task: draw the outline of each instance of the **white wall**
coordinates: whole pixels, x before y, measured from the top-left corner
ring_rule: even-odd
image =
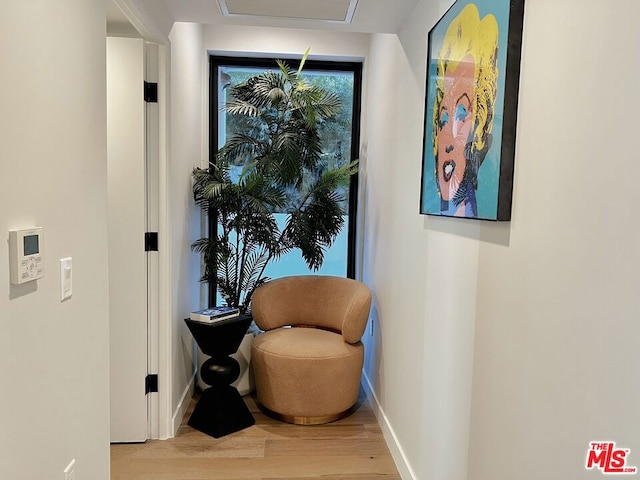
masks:
[[[537,0],[526,3],[513,220],[509,228],[482,224],[481,236],[472,419],[470,470],[472,480],[602,478],[601,471],[586,472],[584,465],[590,440],[612,440],[631,450],[628,464],[640,467],[640,392],[639,374],[640,255],[638,251],[640,228],[634,216],[640,201],[640,166],[636,145],[640,92],[638,88],[640,31],[635,20],[640,17],[640,4],[633,0],[609,1]]]
[[[310,58],[339,59],[345,61],[362,61],[368,53],[369,34],[353,33],[261,27],[255,27],[220,25],[204,25],[204,45],[207,50],[218,55],[225,55],[269,56],[276,55],[280,58],[299,58],[308,48],[312,49]]]
[[[203,62],[201,25],[176,22],[171,33],[171,79],[169,160],[166,179],[168,200],[167,231],[169,235],[166,240],[169,253],[170,302],[169,307],[171,326],[171,370],[173,431],[177,430],[191,395],[194,384],[193,339],[184,322],[192,310],[200,305],[198,284],[200,273],[198,256],[191,252],[190,246],[199,236],[199,217],[193,201],[191,186],[191,173],[193,168],[201,164],[203,139],[202,111],[205,107],[202,98],[202,68]]]
[[[466,478],[466,454],[468,443],[478,250],[479,222],[461,220],[453,221],[419,215],[426,38],[429,27],[439,14],[437,7],[425,1],[417,7],[399,35],[375,35],[372,41],[368,69],[367,125],[363,151],[366,173],[364,248],[364,280],[374,291],[373,336],[365,336],[367,355],[365,374],[375,394],[374,407],[381,409],[379,417],[404,478],[461,480]]]
[[[109,427],[107,225],[106,114],[105,79],[105,6],[102,0],[69,0],[65,2],[3,2],[0,11],[0,50],[2,81],[0,96],[0,233],[6,241],[9,229],[37,225],[45,227],[45,278],[19,287],[10,286],[6,243],[0,259],[0,460],[3,478],[22,480],[60,478],[70,459],[76,458],[78,478],[105,480],[109,478]],[[60,303],[59,258],[73,256],[74,297]]]
[[[634,114],[640,103],[637,86],[640,34],[634,26],[640,7],[634,0],[619,1],[614,9],[606,0],[554,2],[547,0],[526,3],[513,216],[509,224],[418,216],[426,47],[427,32],[452,2],[421,0],[398,36],[374,35],[369,62],[368,109],[363,151],[366,164],[366,198],[364,280],[374,289],[373,337],[368,336],[366,375],[374,390],[384,427],[405,479],[479,480],[597,478],[601,472],[587,472],[584,466],[589,440],[613,440],[631,449],[629,465],[640,465],[639,409],[640,387],[636,380],[640,356],[636,341],[640,337],[637,246],[640,230],[632,215],[640,197],[636,182],[640,168],[632,141],[637,132]]]

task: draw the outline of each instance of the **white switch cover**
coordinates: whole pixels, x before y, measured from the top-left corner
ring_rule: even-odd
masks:
[[[68,257],[60,260],[60,289],[61,301],[65,300],[71,297],[73,293],[72,282],[72,257]]]

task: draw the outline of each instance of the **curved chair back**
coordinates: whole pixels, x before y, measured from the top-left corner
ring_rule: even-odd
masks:
[[[362,282],[342,277],[311,275],[285,277],[270,281],[257,288],[252,297],[251,308],[254,320],[261,329],[269,330],[285,326],[313,326],[341,333],[348,343],[358,343],[364,332],[369,314],[371,302],[371,293],[368,287]]]

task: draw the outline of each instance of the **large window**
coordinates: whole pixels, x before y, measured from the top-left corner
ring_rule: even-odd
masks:
[[[361,78],[361,63],[320,62],[307,60],[302,71],[306,79],[336,93],[341,97],[343,108],[337,116],[322,124],[320,132],[323,147],[322,164],[329,168],[344,165],[358,158]],[[277,69],[275,60],[211,56],[210,61],[210,155],[214,155],[233,134],[245,131],[249,126],[244,124],[245,118],[226,114],[223,107],[228,100],[232,86],[239,84],[256,74]],[[265,275],[272,278],[297,274],[320,274],[355,277],[355,237],[358,181],[357,174],[352,177],[348,191],[343,192],[345,217],[345,227],[332,246],[325,254],[324,263],[318,271],[310,271],[298,251],[294,250],[267,267]],[[244,166],[240,160],[232,169],[232,174],[239,175]],[[285,223],[287,214],[276,214],[278,221]],[[297,68],[299,60],[287,61],[291,67]]]

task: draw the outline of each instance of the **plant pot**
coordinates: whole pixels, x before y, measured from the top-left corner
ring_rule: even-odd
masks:
[[[237,380],[230,384],[237,388],[238,392],[243,396],[252,392],[255,388],[253,374],[250,368],[251,349],[254,337],[253,333],[247,333],[244,337],[236,353],[231,355],[240,365],[240,374]],[[198,346],[198,368],[200,369],[203,363],[211,357],[203,353]],[[206,382],[205,384],[198,373],[197,378],[198,385],[202,391],[210,387]]]

